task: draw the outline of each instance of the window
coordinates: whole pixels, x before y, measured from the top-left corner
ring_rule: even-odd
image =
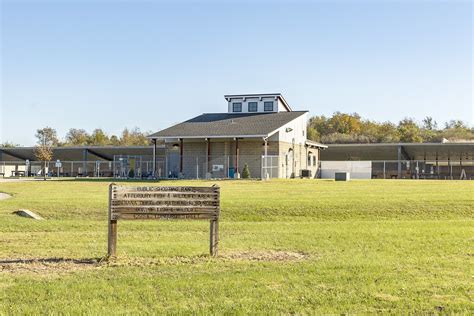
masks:
[[[313,166],[316,166],[316,156],[313,156]]]
[[[308,166],[311,166],[311,155],[312,154],[308,155]]]
[[[257,102],[249,102],[248,105],[248,112],[257,112]]]
[[[272,112],[273,110],[273,101],[266,101],[268,102],[264,102],[264,111],[267,112]]]
[[[242,103],[238,102],[234,103],[233,104],[233,112],[242,112]]]

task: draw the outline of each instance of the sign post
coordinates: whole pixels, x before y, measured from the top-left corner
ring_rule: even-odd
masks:
[[[26,159],[25,162],[25,176],[28,177],[29,177],[30,163],[29,159]]]
[[[206,187],[166,187],[152,186],[146,187],[118,186],[112,183],[109,187],[108,233],[108,256],[116,257],[117,239],[117,224],[118,220],[148,220],[152,219],[157,220],[185,219],[190,220],[210,220],[210,252],[211,256],[217,256],[218,250],[218,224],[220,212],[220,189],[218,186]]]
[[[62,164],[60,160],[58,159],[55,164],[55,166],[57,169],[57,176],[59,179],[60,175],[60,169],[62,166]]]

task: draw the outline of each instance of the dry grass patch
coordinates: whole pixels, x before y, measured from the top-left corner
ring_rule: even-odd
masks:
[[[308,254],[302,252],[282,251],[270,251],[264,250],[266,251],[254,251],[236,252],[225,254],[222,257],[226,259],[238,260],[251,261],[299,261],[304,260],[309,258]]]
[[[56,258],[37,258],[35,259],[22,259],[0,260],[0,273],[22,274],[27,273],[43,275],[58,274],[99,267],[100,263],[100,259],[93,258],[91,259],[78,259]]]

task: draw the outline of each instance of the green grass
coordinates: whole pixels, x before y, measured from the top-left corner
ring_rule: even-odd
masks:
[[[118,258],[115,262],[87,265],[62,263],[42,264],[3,264],[4,270],[0,272],[0,314],[37,313],[191,313],[361,313],[374,312],[407,313],[474,313],[473,293],[474,223],[474,181],[420,181],[386,180],[339,182],[315,180],[282,180],[278,181],[216,181],[221,187],[222,220],[220,226],[220,258],[208,258],[209,223],[204,221],[119,221]],[[107,231],[107,182],[99,181],[0,182],[0,191],[12,194],[13,198],[0,202],[0,260],[33,258],[95,259],[105,256]],[[267,254],[275,251],[304,253],[307,259],[287,261],[235,259],[240,253]],[[46,217],[46,221],[35,221],[18,217],[10,213],[20,208],[30,209]],[[165,181],[153,185],[210,185],[216,182],[194,181]]]

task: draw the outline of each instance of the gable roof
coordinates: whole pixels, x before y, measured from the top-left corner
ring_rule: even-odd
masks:
[[[240,114],[228,113],[210,113],[201,115],[163,130],[148,136],[150,138],[201,138],[248,137],[266,137],[272,132],[295,119],[307,113],[307,111],[294,111],[292,112],[258,113],[244,113]]]

